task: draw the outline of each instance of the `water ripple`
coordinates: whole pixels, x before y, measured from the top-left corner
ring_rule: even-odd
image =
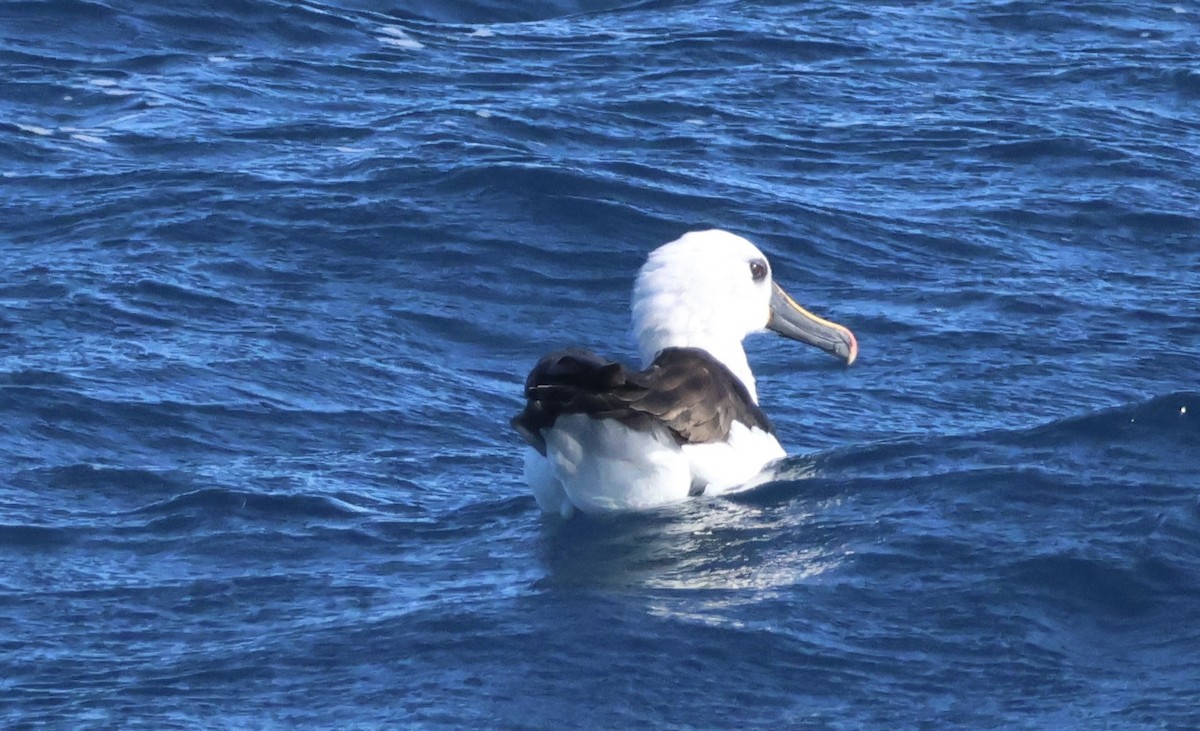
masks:
[[[177,3],[155,8],[120,0],[9,2],[0,11],[0,210],[0,465],[0,674],[8,725],[253,726],[498,726],[705,727],[733,717],[744,727],[1196,727],[1200,505],[1195,496],[1200,218],[1197,11],[1191,4],[995,1],[899,5],[567,0],[430,2]],[[508,426],[526,370],[543,351],[575,343],[627,359],[629,285],[648,248],[703,225],[731,228],[759,242],[790,292],[858,333],[863,354],[851,370],[765,336],[747,342],[763,401],[792,456],[770,484],[643,515],[559,523],[541,518],[520,479],[520,442]]]

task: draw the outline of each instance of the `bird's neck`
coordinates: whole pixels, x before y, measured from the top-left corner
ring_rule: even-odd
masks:
[[[650,330],[638,334],[639,348],[643,367],[647,369],[661,351],[668,348],[698,348],[704,350],[728,368],[730,372],[742,382],[754,403],[758,403],[755,381],[743,346],[740,340],[709,337],[693,334],[668,333]]]

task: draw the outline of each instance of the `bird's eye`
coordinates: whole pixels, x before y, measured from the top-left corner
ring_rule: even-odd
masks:
[[[753,280],[757,282],[763,281],[767,275],[769,270],[766,262],[760,259],[750,261],[749,265]]]

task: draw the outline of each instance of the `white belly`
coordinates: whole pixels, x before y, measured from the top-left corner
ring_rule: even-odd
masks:
[[[561,415],[553,428],[544,431],[548,451],[545,457],[530,449],[526,456],[525,474],[543,511],[569,516],[574,508],[590,513],[645,509],[686,500],[694,482],[706,485],[706,492],[724,492],[753,480],[769,463],[786,455],[776,439],[768,433],[736,424],[727,442],[679,446],[664,428],[643,432],[632,430],[612,419],[593,419],[581,414]]]

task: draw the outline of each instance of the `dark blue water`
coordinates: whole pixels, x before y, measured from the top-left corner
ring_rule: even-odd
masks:
[[[892,4],[629,0],[139,3],[116,0],[51,0],[0,5],[0,724],[6,727],[835,728],[1196,728],[1200,714],[1200,3],[952,2]],[[749,343],[763,402],[790,453],[785,479],[743,495],[615,519],[543,520],[520,477],[519,440],[508,427],[525,373],[542,352],[573,343],[628,359],[628,289],[646,251],[689,230],[712,225],[750,237],[772,257],[778,278],[807,305],[855,329],[862,353],[853,368],[766,335]]]

